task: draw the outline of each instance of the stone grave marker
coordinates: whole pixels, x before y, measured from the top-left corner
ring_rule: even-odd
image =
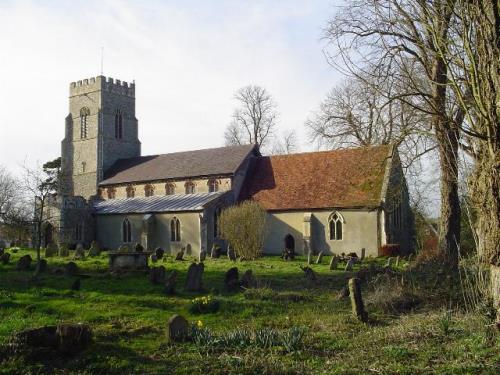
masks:
[[[196,292],[202,290],[202,279],[204,268],[204,263],[192,263],[189,267],[186,279],[185,290],[190,291]]]

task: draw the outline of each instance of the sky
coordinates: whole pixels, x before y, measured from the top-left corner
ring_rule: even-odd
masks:
[[[304,122],[332,87],[343,77],[327,63],[323,53],[326,43],[321,36],[327,20],[335,13],[336,0],[245,0],[123,1],[119,0],[79,1],[0,1],[0,164],[17,175],[23,164],[31,165],[53,159],[60,155],[60,143],[64,135],[64,120],[68,112],[69,83],[99,75],[101,70],[101,47],[103,47],[103,75],[136,84],[136,112],[143,155],[222,146],[224,142],[223,134],[235,107],[234,91],[251,83],[263,86],[271,93],[278,104],[280,130],[296,130],[301,151],[315,150],[315,146],[308,141]]]

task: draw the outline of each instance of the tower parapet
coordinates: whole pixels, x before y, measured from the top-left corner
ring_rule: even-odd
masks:
[[[102,75],[85,79],[70,83],[70,97],[84,94],[96,91],[105,91],[133,98],[135,98],[135,83],[130,83],[109,77],[101,76]]]

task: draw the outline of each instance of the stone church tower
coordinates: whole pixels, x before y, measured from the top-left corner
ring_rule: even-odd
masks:
[[[96,195],[98,184],[103,178],[105,171],[118,159],[140,156],[140,143],[138,137],[138,122],[135,116],[135,84],[130,84],[102,76],[70,83],[69,114],[66,119],[65,137],[62,143],[62,162],[63,188],[61,192],[61,196],[70,197],[80,196],[86,199]]]
[[[69,110],[65,125],[65,136],[61,146],[61,182],[57,205],[59,210],[58,231],[59,242],[71,244],[81,243],[88,245],[95,237],[95,226],[92,214],[92,200],[96,197],[99,183],[103,178],[107,169],[118,159],[140,156],[141,146],[138,136],[138,122],[135,116],[135,85],[101,76],[70,83]]]

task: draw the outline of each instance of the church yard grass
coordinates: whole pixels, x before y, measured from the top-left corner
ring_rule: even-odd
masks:
[[[206,259],[203,277],[204,293],[186,293],[183,288],[188,266],[194,258],[178,262],[169,256],[155,264],[164,266],[168,272],[177,269],[176,295],[166,296],[162,285],[152,285],[145,271],[109,274],[107,254],[75,261],[82,275],[80,291],[70,290],[75,278],[54,274],[50,271],[67,263],[72,258],[48,257],[49,270],[36,281],[32,281],[33,271],[16,271],[17,260],[28,252],[34,258],[34,251],[23,249],[11,255],[10,265],[0,265],[0,346],[7,343],[11,335],[24,329],[63,322],[80,322],[90,324],[95,342],[85,351],[71,358],[31,361],[27,358],[3,355],[0,348],[0,374],[46,373],[51,374],[150,374],[281,374],[320,374],[394,373],[405,374],[494,374],[500,371],[500,348],[497,337],[487,337],[483,317],[456,308],[457,302],[443,300],[441,304],[424,304],[405,314],[390,314],[368,303],[366,307],[371,320],[367,324],[359,322],[352,316],[349,298],[338,299],[337,294],[347,283],[346,273],[340,267],[335,271],[329,271],[330,256],[323,257],[322,264],[309,266],[316,272],[319,282],[313,286],[308,284],[299,265],[306,265],[307,257],[299,257],[287,263],[280,258],[267,256],[254,261],[232,262],[224,258],[215,260]],[[304,336],[298,348],[288,351],[278,346],[265,349],[252,345],[229,347],[201,347],[191,342],[166,344],[165,333],[168,320],[173,314],[180,314],[190,322],[219,334],[244,329],[251,331],[268,328],[284,331],[297,328],[304,329]],[[245,292],[225,292],[223,283],[225,271],[234,266],[238,267],[240,276],[249,268],[259,282],[259,288]],[[206,314],[190,314],[192,299],[208,295],[220,302],[218,312]],[[383,265],[386,259],[365,259]],[[399,267],[404,268],[407,262],[401,261]],[[451,316],[442,306],[452,310]]]

